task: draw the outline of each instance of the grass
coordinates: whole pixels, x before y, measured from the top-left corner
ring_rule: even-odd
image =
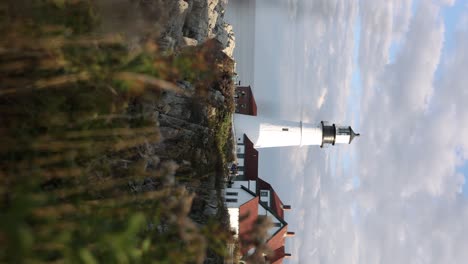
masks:
[[[101,16],[93,1],[79,0],[35,0],[23,8],[21,0],[16,4],[11,1],[0,3],[0,33],[4,36],[0,41],[0,142],[0,248],[0,262],[12,263],[49,262],[82,263],[202,263],[207,255],[224,255],[225,245],[231,238],[224,225],[217,224],[217,219],[209,219],[200,226],[191,217],[194,212],[194,201],[199,199],[199,190],[188,190],[195,181],[202,181],[200,172],[188,177],[184,176],[181,161],[161,158],[152,152],[152,146],[161,143],[161,130],[157,119],[142,106],[146,102],[157,103],[164,93],[173,93],[192,98],[202,104],[207,104],[206,96],[208,87],[214,87],[222,92],[228,103],[232,98],[232,63],[214,50],[217,44],[210,42],[202,46],[165,54],[146,36],[138,49],[129,49],[125,37],[119,34],[101,35],[93,32],[105,18]],[[219,195],[225,166],[232,152],[229,143],[231,105],[217,109],[209,124],[216,141],[204,147],[217,155],[215,174]],[[195,87],[195,94],[191,95],[174,83],[180,80],[190,81]],[[223,210],[219,210],[218,218],[226,218]],[[196,161],[191,161],[196,172]],[[203,168],[204,174],[210,168]]]

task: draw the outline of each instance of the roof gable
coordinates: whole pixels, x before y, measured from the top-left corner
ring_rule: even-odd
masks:
[[[278,215],[282,220],[284,217],[283,203],[275,191],[270,184],[263,180],[259,178],[258,177],[257,186],[257,194],[262,190],[269,190],[270,192],[271,197],[270,201],[270,205],[271,209],[276,213],[274,214]]]
[[[255,149],[253,144],[246,135],[244,135],[245,153],[245,158],[244,156],[245,162],[245,176],[246,176],[248,180],[257,180],[258,178],[258,151]]]

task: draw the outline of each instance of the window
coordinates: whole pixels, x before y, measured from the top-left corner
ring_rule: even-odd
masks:
[[[282,131],[289,131],[289,129],[287,128],[282,128]]]
[[[244,167],[243,166],[239,166],[238,169],[238,171],[244,171]]]
[[[274,225],[276,227],[281,227],[281,223],[277,222],[275,222]]]
[[[226,192],[226,195],[230,196],[229,195],[233,196],[237,196],[238,194],[238,192]]]
[[[236,203],[237,201],[237,199],[226,199],[226,202]]]
[[[260,191],[260,196],[268,196],[268,191]]]
[[[342,134],[346,135],[350,134],[349,131],[349,129],[347,128],[339,128],[338,130],[338,134]]]
[[[245,154],[237,154],[237,158],[241,159],[239,158],[245,158]]]
[[[241,104],[241,108],[246,108],[246,104]]]

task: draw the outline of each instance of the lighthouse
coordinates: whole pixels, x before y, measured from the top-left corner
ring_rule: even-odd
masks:
[[[284,259],[291,257],[287,250],[286,240],[294,236],[285,218],[286,213],[291,210],[291,205],[283,203],[279,196],[270,184],[259,177],[258,165],[259,157],[259,148],[316,145],[321,147],[338,144],[350,144],[359,134],[355,133],[351,127],[328,123],[323,121],[315,124],[299,121],[299,122],[280,120],[257,116],[257,106],[250,86],[238,86],[234,92],[235,104],[235,113],[233,117],[233,132],[236,143],[235,149],[236,163],[230,166],[230,180],[224,192],[224,198],[230,219],[231,229],[239,241],[240,254],[246,257],[250,255],[253,250],[262,250],[251,243],[251,232],[260,217],[269,217],[273,224],[267,229],[268,235],[266,242],[272,253],[263,256],[270,263],[283,263]]]
[[[239,114],[235,114],[234,118],[235,134],[238,139],[245,134],[254,145],[255,148],[268,148],[275,147],[296,146],[317,145],[323,147],[328,145],[343,144],[350,144],[354,138],[359,136],[360,134],[354,132],[350,126],[344,126],[333,124],[323,121],[317,124],[305,123],[301,121],[297,122],[272,119],[258,116]]]

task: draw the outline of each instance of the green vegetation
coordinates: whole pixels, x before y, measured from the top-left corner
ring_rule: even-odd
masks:
[[[179,157],[165,158],[154,155],[151,146],[161,141],[161,133],[157,118],[143,106],[147,103],[156,104],[164,93],[175,93],[181,96],[191,96],[201,104],[206,103],[207,87],[214,87],[221,91],[227,102],[232,101],[232,63],[212,50],[220,49],[213,42],[179,51],[173,54],[164,54],[150,38],[143,36],[139,49],[129,49],[125,37],[119,34],[103,35],[93,33],[103,19],[92,0],[34,0],[26,7],[11,1],[0,3],[0,78],[0,246],[0,263],[35,263],[50,262],[75,263],[202,263],[206,256],[223,256],[227,243],[231,238],[225,227],[225,211],[219,209],[217,217],[198,224],[192,218],[200,213],[192,207],[200,194],[181,185],[196,186],[194,182],[203,180],[193,159],[196,173],[189,175],[181,169]],[[219,196],[226,162],[233,158],[229,139],[232,105],[217,108],[208,122],[216,139],[205,147],[218,154],[211,176],[216,178]],[[194,96],[175,84],[180,79],[194,84],[195,92]],[[217,204],[222,207],[224,202],[220,199]]]

